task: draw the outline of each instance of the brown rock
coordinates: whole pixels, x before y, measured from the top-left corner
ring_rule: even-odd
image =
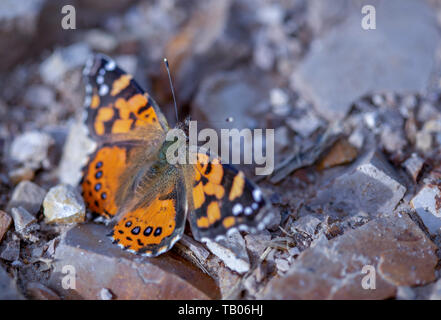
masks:
[[[3,238],[5,234],[9,228],[12,222],[12,218],[5,212],[1,210],[0,211],[0,243]]]
[[[345,139],[340,139],[334,144],[329,152],[322,158],[318,164],[318,169],[321,170],[333,167],[339,165],[347,164],[351,162],[356,159],[357,155],[357,149],[353,146]]]
[[[435,254],[436,247],[408,216],[398,216],[394,215],[376,219],[355,230],[349,231],[343,235],[328,242],[305,250],[298,258],[286,276],[272,279],[265,290],[263,297],[267,299],[383,299],[395,296],[397,286],[410,286],[426,284],[435,280],[435,267],[437,263],[437,258]],[[361,271],[366,264],[375,267],[376,273],[376,290],[362,289],[362,279],[368,274]]]
[[[40,283],[36,282],[32,282],[27,285],[27,295],[31,298],[37,300],[60,300],[60,297],[54,292],[45,286]]]
[[[114,299],[209,299],[219,297],[219,290],[214,281],[195,266],[172,251],[155,258],[142,257],[122,250],[111,242],[106,236],[108,229],[102,225],[91,224],[76,226],[65,233],[55,251],[54,260],[54,270],[49,281],[50,287],[66,299],[98,299],[103,288],[105,288],[111,292]],[[63,276],[72,275],[71,270],[67,270],[65,266],[73,267],[75,271],[75,289],[63,289],[62,284]]]

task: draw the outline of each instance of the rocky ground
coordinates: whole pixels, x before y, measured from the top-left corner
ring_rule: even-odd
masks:
[[[441,299],[440,260],[441,196],[441,63],[440,46],[441,1],[370,0],[377,10],[377,30],[362,30],[360,7],[368,1],[327,0],[238,0],[208,1],[184,0],[148,1],[114,0],[24,1],[1,0],[0,6],[0,229],[0,299],[212,299],[361,299]],[[173,125],[175,113],[162,59],[165,55],[170,61],[181,115],[189,115],[213,128],[275,128],[276,170],[270,177],[254,177],[272,203],[277,219],[261,234],[234,233],[227,241],[202,245],[187,235],[168,253],[154,259],[142,258],[119,249],[106,238],[106,226],[87,212],[77,188],[81,168],[92,147],[81,123],[84,89],[81,70],[90,52],[102,52],[112,57],[154,96]],[[75,31],[61,29],[62,4],[75,5],[77,22]],[[362,289],[367,265],[375,270],[375,289]],[[75,287],[63,289],[74,271]],[[233,123],[223,122],[231,116]]]

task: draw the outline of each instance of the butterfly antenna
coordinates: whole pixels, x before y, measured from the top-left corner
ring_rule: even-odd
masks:
[[[174,90],[170,73],[169,64],[169,63],[167,59],[168,58],[164,58],[164,62],[167,72],[169,80],[170,87],[171,89],[174,102],[175,113],[176,115],[176,119],[177,123],[179,121],[178,114],[177,105]]]

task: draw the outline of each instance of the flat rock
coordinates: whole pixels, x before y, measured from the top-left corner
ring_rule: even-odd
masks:
[[[338,1],[337,5],[328,6],[322,11],[331,16],[329,20],[320,22],[327,23],[335,18],[335,27],[311,44],[311,49],[302,63],[292,76],[292,86],[313,103],[317,111],[326,119],[331,120],[344,118],[355,100],[369,92],[384,90],[390,90],[398,92],[421,92],[427,87],[434,65],[436,50],[439,40],[435,11],[424,1],[402,0],[387,0],[375,1],[377,25],[375,30],[364,30],[361,26],[361,6],[368,4],[372,5],[372,1],[364,0],[352,4],[348,1]],[[338,8],[344,8],[346,13],[333,15]],[[327,1],[313,1],[318,4]]]
[[[221,130],[226,129],[230,130],[235,129],[241,130],[259,127],[259,119],[262,120],[262,117],[253,116],[257,111],[269,98],[269,78],[259,71],[247,69],[240,69],[235,71],[225,72],[220,72],[208,77],[203,80],[193,103],[191,117],[198,120],[198,130],[206,128],[217,130],[218,136],[221,136]],[[243,158],[245,145],[253,145],[252,136],[244,135],[243,139],[221,139],[219,146],[219,153],[223,150],[230,150],[230,155],[237,153]],[[246,172],[251,171],[253,165],[236,165]],[[232,119],[232,122],[227,122],[226,119]],[[231,163],[230,159],[227,163]]]
[[[373,150],[367,153],[353,164],[346,172],[339,176],[332,182],[321,189],[311,203],[315,206],[324,207],[328,206],[342,210],[347,214],[356,214],[361,211],[373,216],[379,213],[391,213],[402,198],[406,190],[397,174],[381,153]]]
[[[113,294],[115,299],[208,299],[219,298],[220,292],[213,279],[189,262],[172,251],[155,258],[149,258],[138,256],[122,250],[111,242],[106,236],[110,230],[101,225],[90,224],[86,225],[78,225],[66,232],[55,250],[54,259],[54,270],[49,281],[49,287],[65,299],[101,299],[101,289],[105,288]],[[75,271],[75,289],[62,289],[62,279],[68,273],[62,268],[67,265],[73,267]]]
[[[23,296],[20,294],[18,290],[15,282],[1,266],[0,267],[0,300],[22,300]]]
[[[218,241],[207,241],[206,245],[210,251],[222,260],[228,268],[239,273],[244,273],[250,270],[250,263],[244,240],[241,234],[237,230],[230,235],[225,238]]]
[[[39,211],[43,202],[46,192],[45,190],[34,183],[29,181],[22,181],[17,185],[7,206],[6,211],[10,211],[13,207],[22,207],[30,213],[35,216]]]
[[[195,119],[203,119],[207,121],[211,127],[218,130],[236,128],[240,129],[256,127],[257,121],[248,115],[263,101],[269,99],[269,91],[264,89],[269,87],[264,83],[262,75],[252,74],[251,70],[239,70],[232,72],[222,72],[206,78],[202,83],[194,102],[194,108],[192,116]],[[235,120],[230,123],[224,121],[230,117]]]
[[[415,196],[410,202],[411,206],[414,208],[428,230],[431,234],[435,234],[440,232],[441,228],[441,186],[440,182],[441,174],[441,170],[438,168],[431,172],[428,178],[429,179],[425,179],[426,183],[419,191]]]
[[[70,223],[83,222],[85,218],[86,207],[83,199],[77,190],[70,185],[62,184],[51,188],[44,198],[43,204],[45,220],[46,223],[59,223],[66,224]]]
[[[26,289],[26,293],[31,299],[38,300],[60,300],[59,296],[54,292],[42,284],[38,282],[30,282],[29,284],[28,282]]]
[[[394,297],[398,286],[411,286],[427,284],[435,280],[435,268],[438,260],[435,253],[437,248],[417,225],[406,215],[381,216],[357,229],[349,231],[341,236],[303,251],[292,266],[285,277],[275,277],[269,283],[263,294],[263,298],[268,299],[384,299]],[[367,265],[373,266],[375,270],[375,290],[362,288],[362,280],[367,274],[361,270]]]

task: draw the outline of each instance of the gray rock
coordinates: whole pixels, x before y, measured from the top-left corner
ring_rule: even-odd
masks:
[[[205,119],[213,129],[224,129],[237,128],[239,129],[256,127],[257,121],[248,115],[262,102],[269,99],[269,93],[264,83],[261,80],[263,75],[252,75],[250,70],[241,70],[232,72],[219,73],[208,78],[202,83],[194,102],[193,119]],[[235,120],[230,124],[225,121],[229,116]]]
[[[328,205],[343,211],[347,214],[356,214],[361,211],[373,216],[379,213],[390,214],[394,209],[402,198],[406,190],[393,168],[379,151],[371,151],[352,165],[345,173],[338,177],[329,185],[324,186],[318,193],[316,198],[311,202],[315,205],[323,206]]]
[[[428,181],[410,202],[411,206],[414,208],[428,230],[431,234],[435,234],[440,232],[441,226],[441,192],[438,185],[433,181]]]
[[[254,261],[258,261],[258,260],[264,252],[266,248],[270,247],[271,233],[266,230],[256,234],[248,234],[244,236],[247,248],[249,250],[250,254]]]
[[[23,207],[19,207],[17,208],[12,208],[11,213],[12,217],[14,221],[14,225],[16,232],[20,234],[25,234],[32,230],[30,229],[35,229],[33,225],[37,222],[36,218],[25,209]]]
[[[94,29],[87,32],[85,36],[85,40],[88,45],[94,50],[101,52],[110,52],[114,50],[118,46],[118,42],[116,38],[111,34],[102,31],[98,29]]]
[[[306,18],[314,33],[319,34],[323,33],[331,29],[340,23],[342,23],[351,12],[353,9],[350,1],[346,0],[336,0],[331,2],[324,0],[311,0],[307,2],[307,14]]]
[[[269,100],[272,107],[273,111],[276,115],[285,116],[289,113],[290,109],[291,109],[289,103],[289,97],[287,93],[283,90],[279,88],[273,88],[269,93]]]
[[[288,271],[290,267],[288,260],[280,258],[276,258],[275,261],[278,272],[282,273],[282,274]]]
[[[113,295],[111,291],[110,290],[106,288],[102,288],[100,292],[100,299],[103,300],[111,300],[113,299]]]
[[[309,215],[302,217],[297,220],[292,224],[291,228],[293,232],[300,232],[298,231],[305,233],[310,236],[313,237],[316,233],[318,231],[317,228],[321,222],[319,219],[313,216]]]
[[[246,248],[244,239],[237,230],[230,235],[225,238],[227,239],[222,239],[216,242],[208,240],[206,243],[206,245],[210,251],[222,260],[228,268],[239,273],[244,273],[250,270],[250,263]]]
[[[81,122],[76,122],[71,124],[66,142],[64,146],[63,152],[58,170],[58,176],[61,183],[73,185],[74,186],[78,184],[82,176],[82,168],[87,162],[88,156],[96,147],[96,143],[88,137],[86,126]]]
[[[1,266],[0,267],[0,300],[12,300],[23,299],[23,297],[19,292],[15,282]]]
[[[128,73],[133,75],[137,73],[138,67],[138,60],[136,56],[134,55],[119,55],[115,57],[115,61],[117,65]]]
[[[20,241],[18,240],[12,240],[8,242],[7,242],[5,247],[0,254],[0,258],[7,261],[16,261],[19,259],[20,249]]]
[[[397,289],[396,298],[399,300],[414,300],[416,296],[416,294],[411,287],[407,286],[399,286]]]
[[[10,157],[14,160],[27,166],[33,169],[37,169],[41,167],[48,168],[50,164],[48,157],[48,151],[50,147],[55,143],[51,136],[46,133],[41,132],[37,131],[30,131],[20,135],[14,139],[11,145],[10,153]]]
[[[305,138],[310,136],[312,134],[324,124],[313,112],[309,111],[302,116],[297,118],[288,118],[286,122],[289,127]]]
[[[397,128],[392,128],[391,126],[385,125],[382,131],[380,136],[381,142],[385,150],[390,153],[397,152],[401,152],[407,144],[407,142],[404,136],[404,132],[401,130]]]
[[[432,289],[432,291],[429,298],[431,300],[441,300],[441,280],[437,280]]]
[[[50,109],[55,101],[55,93],[52,89],[47,86],[43,85],[33,85],[27,89],[24,98],[26,103],[32,107],[37,108],[41,108]]]
[[[221,129],[237,129],[239,130],[259,127],[259,121],[257,116],[250,116],[269,98],[267,78],[258,71],[255,75],[253,71],[241,69],[235,71],[218,73],[210,77],[203,81],[194,102],[192,110],[192,119],[198,119],[198,129],[209,128],[217,130],[218,135],[221,136]],[[230,155],[234,152],[241,153],[241,158],[244,150],[244,143],[251,145],[253,141],[244,138],[242,142],[233,140],[221,139],[219,146],[219,150],[230,150]],[[245,170],[251,170],[251,165],[246,167],[242,165],[241,169]],[[226,122],[227,117],[234,119],[232,122]]]
[[[263,293],[263,298],[268,299],[383,299],[395,297],[397,287],[422,285],[433,282],[436,278],[435,271],[438,259],[436,255],[437,247],[413,221],[407,216],[394,214],[380,217],[329,241],[321,243],[302,252],[285,276],[272,278]],[[366,265],[374,268],[376,272],[375,290],[367,290],[363,288],[362,282],[366,275]]]
[[[425,162],[417,153],[412,153],[412,154],[409,158],[404,161],[402,165],[405,169],[407,173],[411,176],[415,183],[421,170]]]
[[[83,43],[76,43],[67,47],[58,49],[50,56],[40,65],[40,74],[44,82],[48,84],[55,85],[61,80],[67,72],[75,68],[84,66],[91,52],[87,44]]]
[[[415,146],[417,149],[423,152],[427,152],[431,150],[432,148],[432,135],[430,132],[423,130],[416,132],[415,140],[416,138]]]
[[[28,181],[22,181],[17,185],[7,206],[6,211],[11,211],[12,208],[17,207],[22,207],[30,213],[35,216],[39,211],[43,202],[43,200],[46,194],[45,190],[32,182]]]
[[[372,2],[365,0],[353,5],[354,9],[350,10],[350,14],[344,14],[347,18],[327,33],[324,37],[313,42],[309,53],[292,77],[292,86],[314,103],[315,107],[320,114],[328,120],[341,119],[346,115],[353,101],[369,92],[383,90],[393,90],[398,92],[415,91],[422,91],[427,87],[434,63],[434,59],[439,39],[436,20],[434,12],[426,2],[409,0],[384,0],[375,2],[377,23],[376,30],[364,30],[361,26],[361,7]],[[334,3],[326,7],[334,7]]]
[[[85,207],[84,200],[76,189],[69,185],[59,185],[50,189],[43,201],[44,213],[46,223],[57,223],[66,224],[70,223],[83,222],[85,218]]]
[[[423,123],[432,119],[435,119],[439,117],[439,112],[437,108],[431,103],[424,101],[426,102],[421,103],[421,105],[418,111],[417,115],[417,119],[418,121]]]

